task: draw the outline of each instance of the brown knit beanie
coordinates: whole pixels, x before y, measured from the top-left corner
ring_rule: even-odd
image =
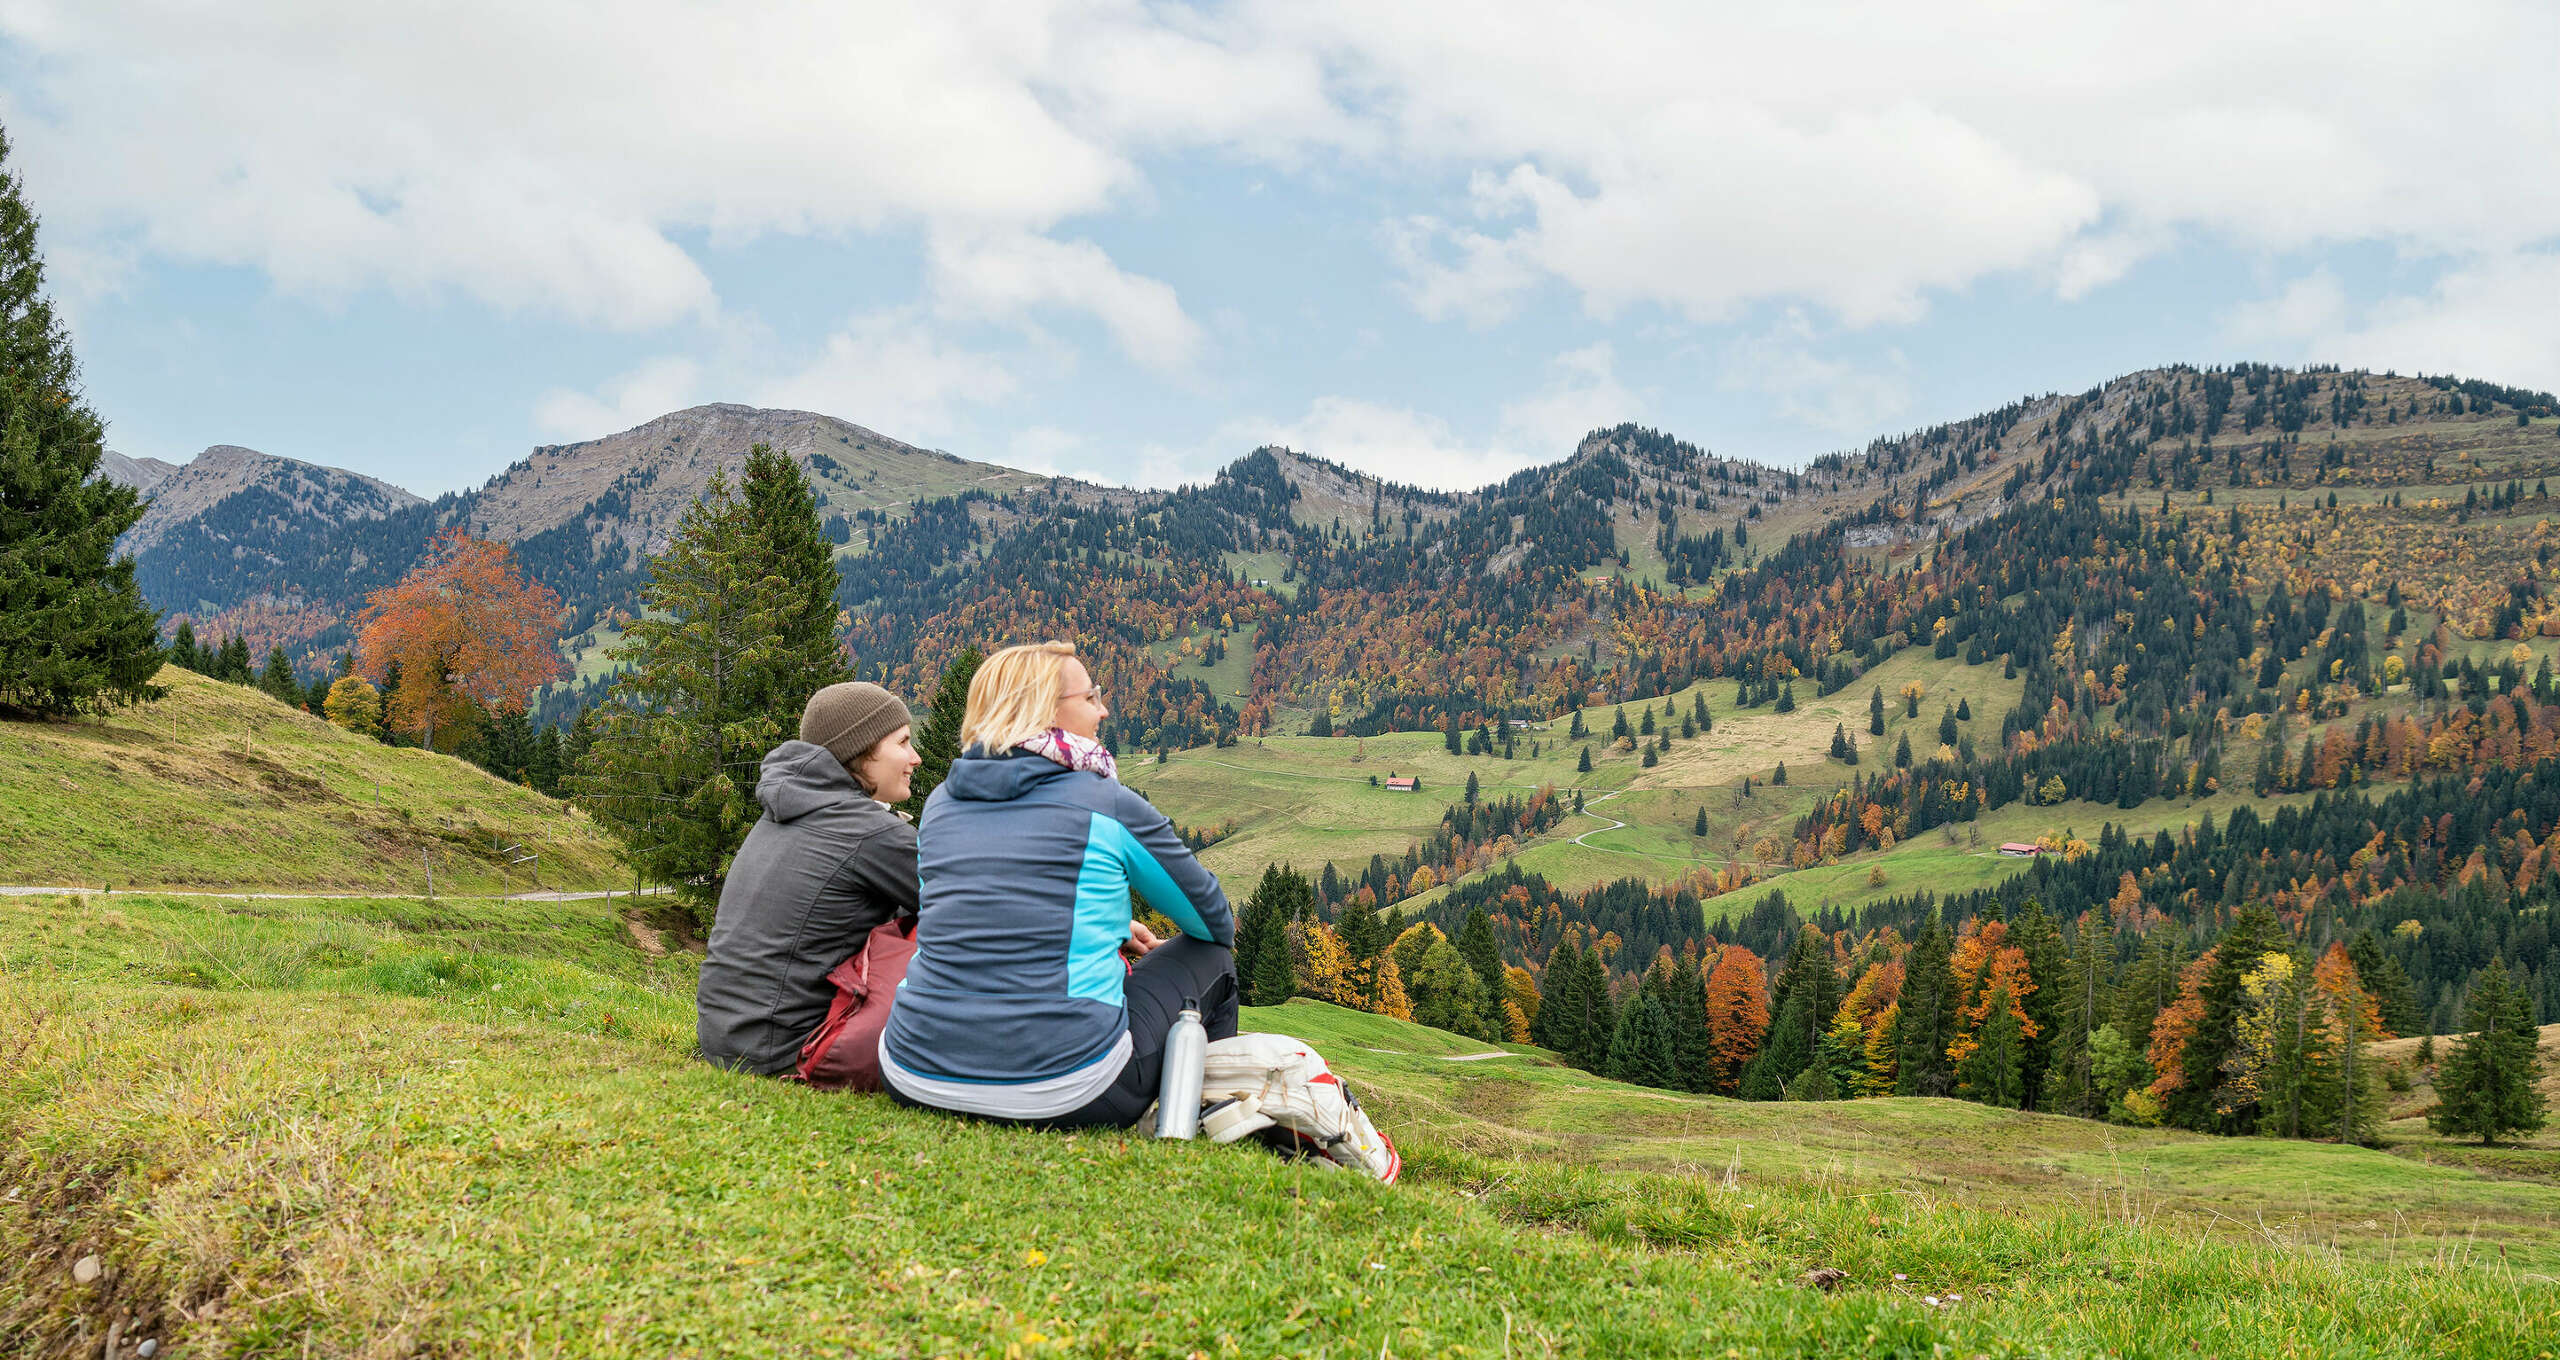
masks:
[[[880,741],[913,720],[904,702],[878,685],[864,681],[828,685],[812,696],[806,705],[799,729],[799,739],[825,747],[848,771]]]

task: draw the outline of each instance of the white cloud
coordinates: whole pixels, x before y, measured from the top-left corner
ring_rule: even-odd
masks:
[[[794,372],[749,387],[745,399],[754,404],[842,415],[906,441],[927,442],[949,437],[962,409],[1001,401],[1015,390],[1015,378],[997,358],[943,341],[905,315],[883,314],[859,319],[828,337],[818,354]]]
[[[915,318],[1035,330],[1057,312],[1092,317],[1139,366],[1194,380],[1217,347],[1183,304],[1146,231],[1114,231],[1160,208],[1153,176],[1183,175],[1269,215],[1302,212],[1319,250],[1354,212],[1423,317],[1497,325],[1544,287],[1567,291],[1594,317],[1658,311],[1674,327],[1776,311],[1807,319],[1735,346],[1732,379],[1780,397],[1801,420],[1860,438],[1908,407],[1899,369],[1827,358],[1817,336],[1923,318],[1938,298],[2006,277],[2033,281],[2067,302],[2121,282],[2139,263],[2201,238],[2278,258],[2369,242],[2451,270],[2431,293],[2329,315],[2318,287],[2230,317],[2234,333],[2292,334],[2327,357],[2554,383],[2551,253],[2560,215],[2560,121],[2550,117],[2549,53],[2560,49],[2560,10],[2541,0],[2445,0],[2414,25],[2393,0],[2344,0],[2318,11],[2191,0],[2023,11],[2011,3],[1722,5],[1633,0],[1560,9],[1528,0],[1239,0],[1204,8],[1131,0],[1029,0],[1001,7],[776,0],[751,14],[682,0],[626,0],[609,14],[564,0],[464,0],[427,8],[293,0],[0,0],[11,80],[0,102],[72,311],[171,260],[255,269],[289,293],[335,302],[376,290],[615,330],[730,326],[703,250],[787,234],[864,250],[882,236],[921,243],[927,269],[898,329],[857,322],[785,363],[749,365],[718,346],[694,358],[703,391],[761,391],[928,431],[1018,389],[1007,362],[912,329]],[[1461,481],[1520,456],[1554,457],[1554,431],[1627,397],[1570,364],[1482,431],[1425,414],[1430,398],[1326,399],[1279,426]],[[589,394],[546,394],[538,416],[552,432],[616,419],[671,382],[666,360]],[[1254,315],[1221,336],[1288,323]]]
[[[1242,53],[1161,31],[1133,2],[1065,0],[989,13],[927,3],[772,5],[753,14],[676,0],[630,0],[604,17],[587,5],[488,0],[419,9],[286,0],[207,7],[178,0],[15,0],[0,11],[17,78],[0,102],[31,185],[63,242],[120,241],[161,258],[253,267],[290,292],[331,300],[376,287],[421,300],[454,295],[592,326],[639,330],[717,312],[713,284],[681,240],[909,229],[1035,238],[1068,216],[1102,211],[1142,187],[1124,144],[1151,122],[1158,137],[1264,140],[1290,125],[1312,63],[1285,53]],[[1092,85],[1096,75],[1141,60],[1171,82],[1241,81],[1261,93],[1230,106],[1261,118],[1260,129],[1177,123]],[[1072,288],[1034,301],[1101,308],[1116,334],[1158,360],[1182,339],[1161,287],[1085,260]]]
[[[1193,357],[1201,341],[1201,329],[1181,308],[1173,289],[1160,281],[1123,273],[1101,249],[1086,242],[1062,243],[1026,232],[997,237],[934,241],[929,255],[937,293],[946,308],[960,315],[997,318],[1020,315],[1039,307],[1062,306],[1093,314],[1111,331],[1121,348],[1140,363],[1158,370],[1178,369]]]
[[[2560,250],[2510,252],[2469,260],[2446,271],[2426,293],[2393,295],[2362,306],[2351,303],[2339,281],[2323,268],[2291,282],[2274,298],[2233,308],[2224,318],[2224,335],[2236,344],[2276,347],[2285,357],[2383,370],[2449,373],[2549,391],[2560,386]]]
[[[1585,433],[1638,418],[1641,413],[1641,401],[1614,376],[1614,350],[1606,342],[1559,354],[1551,363],[1551,380],[1543,390],[1501,406],[1501,425],[1504,439],[1526,459],[1520,466],[1559,459],[1571,454]]]
[[[1502,405],[1498,430],[1487,440],[1466,439],[1443,417],[1401,406],[1341,396],[1319,397],[1299,419],[1277,425],[1239,425],[1227,445],[1232,448],[1275,442],[1401,482],[1440,489],[1476,489],[1521,469],[1567,457],[1589,431],[1641,417],[1640,400],[1614,375],[1611,347],[1598,344],[1558,355],[1551,361],[1549,381],[1537,392]]]
[[[732,401],[777,408],[809,410],[859,422],[902,440],[928,444],[946,439],[965,426],[970,415],[1012,397],[1017,380],[1001,360],[939,336],[925,319],[907,311],[888,311],[852,318],[809,349],[793,351],[752,327],[725,327],[713,334],[713,354],[707,360],[670,356],[651,359],[587,392],[556,388],[536,400],[533,416],[539,430],[564,440],[590,439],[631,428],[674,410],[710,401]],[[1017,452],[1036,447],[1039,441],[1028,434],[1014,442]]]
[[[1062,475],[1066,460],[1084,448],[1086,441],[1079,434],[1049,425],[1035,425],[1018,431],[1009,439],[1006,464],[1026,471]]]
[[[2024,13],[2010,4],[1716,6],[1626,3],[1558,10],[1521,0],[1416,0],[1388,7],[1345,0],[1264,0],[1245,11],[1262,31],[1327,53],[1338,96],[1386,129],[1398,171],[1475,172],[1476,226],[1444,225],[1401,243],[1416,304],[1428,315],[1493,315],[1538,278],[1561,279],[1601,316],[1639,302],[1710,320],[1763,300],[1810,306],[1850,325],[1911,319],[1938,293],[2021,270],[2070,300],[2122,277],[2136,260],[2195,235],[2271,252],[2377,239],[2420,254],[2510,250],[2560,233],[2560,180],[2528,170],[2560,162],[2560,122],[2549,117],[2549,53],[2560,49],[2560,9],[2521,0],[2436,5],[2417,29],[2387,0],[2333,4],[2311,22],[2296,8],[2171,0],[2139,7],[2065,7]]]
[[[2277,296],[2232,307],[2223,317],[2223,331],[2228,339],[2243,345],[2271,342],[2298,342],[2310,337],[2338,332],[2346,319],[2348,307],[2344,287],[2333,273],[2323,267],[2291,282]]]
[[[604,383],[595,394],[555,388],[538,399],[534,414],[537,428],[566,442],[592,439],[627,430],[669,412],[697,404],[702,367],[690,358],[671,356],[653,359]]]
[[[2374,368],[2453,373],[2548,391],[2560,391],[2560,251],[2512,253],[2464,266],[2447,273],[2425,297],[2393,297],[2370,309],[2360,321],[2329,342],[2343,362]]]
[[[1723,355],[1720,385],[1728,390],[1747,390],[1769,396],[1779,417],[1845,440],[1862,441],[1893,427],[1911,409],[1912,395],[1899,352],[1890,354],[1888,367],[1865,367],[1822,353],[1822,336],[1802,310],[1792,310],[1765,331],[1729,344]]]

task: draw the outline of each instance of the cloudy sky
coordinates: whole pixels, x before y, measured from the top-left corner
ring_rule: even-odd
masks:
[[[1591,426],[1636,419],[1726,453],[1788,461],[2160,362],[2333,362],[2560,387],[2560,9],[2532,3],[1897,4],[1119,3],[676,3],[0,0],[0,108],[111,447],[178,461],[217,441],[356,468],[429,493],[475,485],[534,445],[596,436],[713,399],[819,410],[970,457],[1152,486],[1200,476],[1268,440],[1430,485],[1474,485],[1564,453]]]

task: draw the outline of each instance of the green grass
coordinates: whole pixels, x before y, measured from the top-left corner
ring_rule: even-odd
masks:
[[[1247,1018],[1313,1040],[1354,1082],[1407,1155],[1407,1180],[1392,1189],[1245,1149],[1003,1129],[711,1070],[688,1058],[690,961],[624,946],[613,914],[595,904],[507,904],[485,929],[415,902],[220,904],[91,898],[0,902],[0,1294],[0,1351],[95,1355],[109,1325],[191,1355],[1282,1354],[2507,1356],[2547,1350],[2556,1190],[2339,1148],[2142,1133],[1937,1101],[1770,1107],[1633,1090],[1555,1066],[1534,1052],[1461,1063],[1474,1041],[1305,1002]],[[1848,1272],[1834,1292],[1797,1283],[1817,1265]],[[242,983],[207,988],[167,976],[237,970]],[[79,1285],[71,1264],[94,1252],[105,1273]],[[407,964],[451,960],[433,984]]]
[[[502,875],[501,845],[540,853],[540,887],[590,890],[625,882],[599,829],[569,806],[438,753],[394,748],[351,734],[256,691],[168,667],[158,679],[170,692],[156,703],[66,723],[0,722],[0,884],[418,893],[426,888],[422,856],[431,861],[439,892],[486,893],[532,887],[522,867]]]

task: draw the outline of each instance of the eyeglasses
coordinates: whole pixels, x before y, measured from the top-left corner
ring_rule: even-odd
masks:
[[[1082,699],[1099,704],[1100,689],[1097,685],[1082,690],[1062,693],[1060,697],[1061,702],[1072,699]]]

